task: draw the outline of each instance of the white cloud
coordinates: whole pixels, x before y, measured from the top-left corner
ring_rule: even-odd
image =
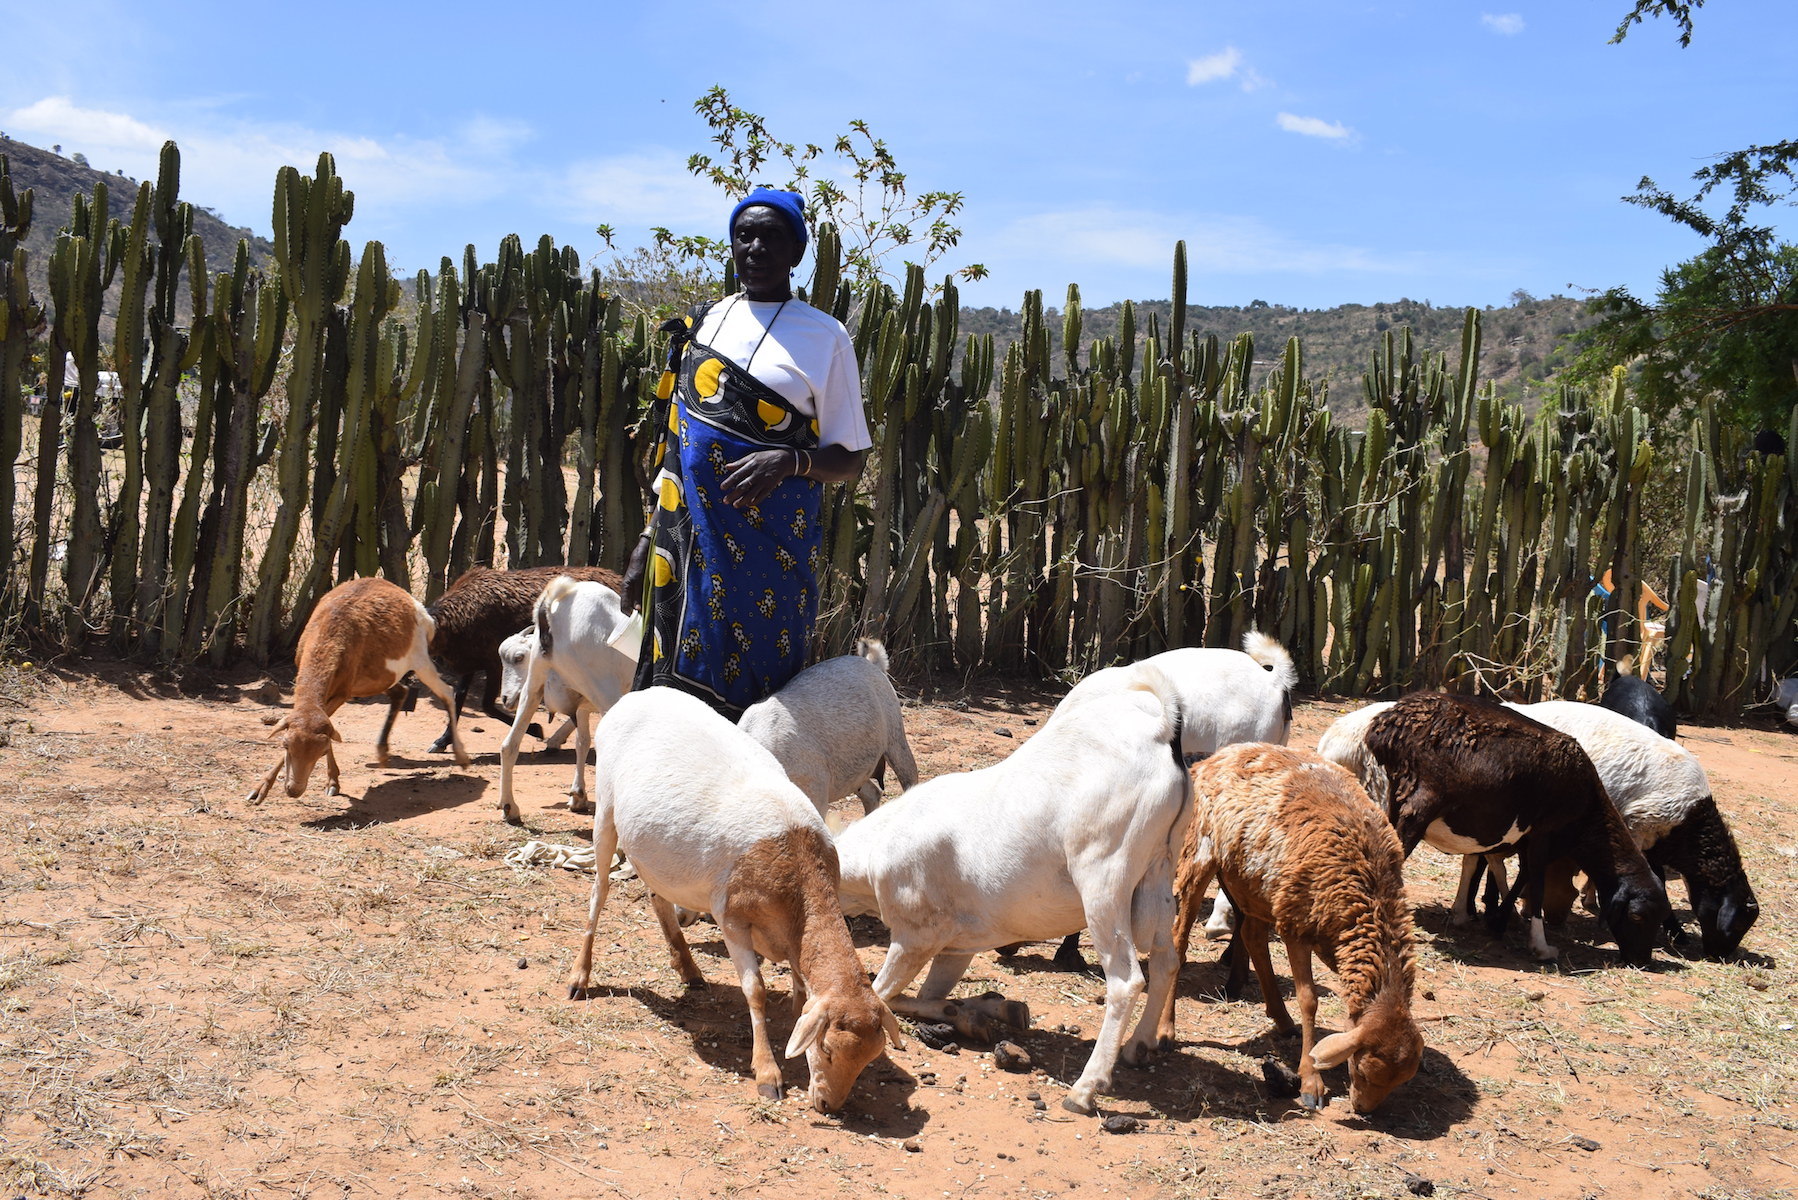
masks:
[[[9,131],[50,144],[64,144],[71,152],[113,150],[136,155],[156,155],[169,134],[125,115],[76,107],[66,96],[52,96],[0,115]]]
[[[282,165],[313,175],[321,151],[333,153],[338,174],[356,195],[357,229],[401,221],[404,210],[445,205],[456,206],[538,186],[507,163],[505,149],[530,135],[526,126],[474,118],[450,140],[401,138],[381,139],[284,123],[253,123],[232,119],[205,105],[196,105],[164,124],[151,124],[128,115],[78,105],[65,96],[53,96],[0,115],[0,127],[41,145],[62,144],[65,153],[83,152],[97,170],[122,170],[138,179],[155,179],[162,142],[175,139],[181,150],[182,194],[211,206],[230,222],[268,230],[274,181]]]
[[[1513,13],[1499,14],[1483,13],[1480,19],[1482,25],[1491,30],[1505,36],[1514,36],[1523,32],[1526,24],[1521,14]]]
[[[1229,78],[1236,74],[1242,57],[1238,49],[1231,46],[1217,53],[1188,61],[1187,82],[1189,86],[1197,86],[1206,83]]]
[[[721,239],[730,204],[720,189],[688,172],[686,156],[670,150],[609,156],[577,163],[568,168],[566,181],[567,209],[591,220],[626,227],[665,226],[678,233],[699,232]]]
[[[1277,117],[1277,123],[1281,129],[1305,136],[1336,140],[1343,140],[1352,137],[1352,131],[1342,124],[1325,121],[1321,118],[1300,116],[1282,111]]]

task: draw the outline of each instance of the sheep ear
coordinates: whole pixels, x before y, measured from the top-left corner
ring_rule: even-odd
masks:
[[[880,1005],[882,1026],[887,1036],[891,1048],[901,1050],[905,1049],[902,1029],[896,1017],[883,1001]]]
[[[271,738],[283,732],[289,727],[290,721],[290,716],[284,714],[271,726],[268,736]]]
[[[1333,1068],[1344,1062],[1358,1046],[1357,1033],[1352,1030],[1326,1037],[1314,1045],[1311,1056],[1313,1064],[1320,1070]]]
[[[344,740],[342,736],[333,723],[328,723],[327,727],[331,740],[340,743]]]
[[[804,1053],[819,1041],[824,1031],[825,1018],[814,1000],[807,1004],[796,1023],[784,1053],[784,1057],[792,1058]]]

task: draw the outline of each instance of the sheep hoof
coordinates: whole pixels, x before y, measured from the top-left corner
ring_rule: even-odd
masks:
[[[1307,1092],[1300,1094],[1299,1099],[1302,1106],[1309,1111],[1320,1111],[1327,1105],[1327,1099],[1320,1095],[1314,1095]]]
[[[521,811],[514,805],[502,805],[504,820],[509,824],[516,826],[523,825]]]
[[[451,742],[447,735],[440,737],[427,748],[427,753],[444,753],[449,747]]]
[[[569,810],[571,814],[592,815],[595,811],[595,806],[591,799],[584,796],[571,796],[569,802]]]
[[[325,797],[334,797],[340,794],[337,783],[329,783],[324,792]]]
[[[783,1099],[783,1088],[778,1084],[758,1083],[758,1092],[761,1097],[768,1100],[777,1101]]]
[[[1062,1100],[1061,1105],[1064,1110],[1084,1116],[1094,1115],[1097,1107],[1091,1101],[1078,1099],[1071,1094]]]

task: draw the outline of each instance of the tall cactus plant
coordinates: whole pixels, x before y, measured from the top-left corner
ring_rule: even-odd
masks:
[[[350,248],[340,234],[353,215],[354,197],[336,174],[333,156],[321,153],[315,175],[309,178],[292,167],[283,167],[277,175],[274,206],[275,259],[294,324],[292,366],[286,387],[287,411],[282,429],[278,465],[279,506],[260,569],[247,635],[249,651],[256,662],[266,664],[275,650],[284,594],[305,508],[309,461],[309,437],[320,400],[327,333],[350,277]]]

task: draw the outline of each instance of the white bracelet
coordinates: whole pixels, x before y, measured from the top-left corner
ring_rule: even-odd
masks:
[[[796,448],[793,449],[794,457],[794,470],[793,475],[796,477],[802,477],[804,473],[801,468],[800,463],[800,457],[801,451]]]

